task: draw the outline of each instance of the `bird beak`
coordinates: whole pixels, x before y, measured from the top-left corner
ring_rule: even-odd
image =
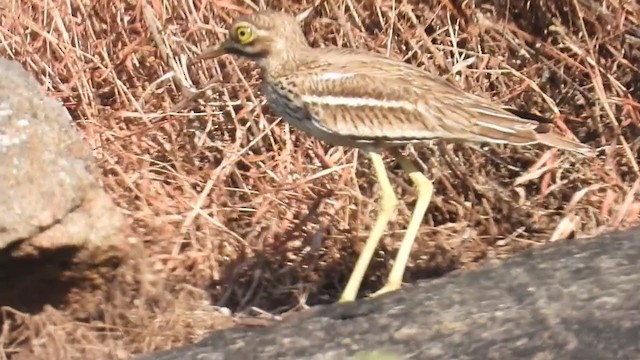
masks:
[[[224,41],[223,43],[218,46],[214,46],[207,48],[199,55],[194,58],[194,61],[199,61],[216,58],[227,53],[228,45],[228,41]]]

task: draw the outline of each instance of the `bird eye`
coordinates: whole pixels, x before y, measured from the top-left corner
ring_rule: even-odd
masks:
[[[244,45],[247,44],[253,40],[254,36],[253,32],[249,26],[243,25],[239,25],[241,26],[236,27],[235,32],[237,38],[239,42],[239,43]]]

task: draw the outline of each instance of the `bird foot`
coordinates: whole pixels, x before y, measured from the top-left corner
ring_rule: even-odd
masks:
[[[370,298],[378,297],[378,296],[391,292],[398,290],[401,288],[401,284],[391,283],[386,283],[382,288],[375,292],[369,295]]]

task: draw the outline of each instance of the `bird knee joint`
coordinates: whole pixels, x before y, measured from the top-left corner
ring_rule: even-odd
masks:
[[[413,180],[416,189],[418,193],[418,194],[422,194],[431,192],[433,188],[432,182],[427,178],[423,175],[419,176],[415,176]]]
[[[387,211],[390,211],[395,210],[399,202],[397,198],[394,194],[385,194],[381,199],[381,209],[383,209]]]
[[[419,194],[424,194],[430,192],[433,188],[433,186],[429,180],[429,179],[423,177],[414,182],[415,186],[418,193]]]

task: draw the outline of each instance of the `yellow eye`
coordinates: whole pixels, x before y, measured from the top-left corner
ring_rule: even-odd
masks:
[[[246,25],[240,25],[235,28],[235,34],[237,39],[239,43],[243,45],[247,44],[253,40],[254,38],[254,33],[250,27]]]

